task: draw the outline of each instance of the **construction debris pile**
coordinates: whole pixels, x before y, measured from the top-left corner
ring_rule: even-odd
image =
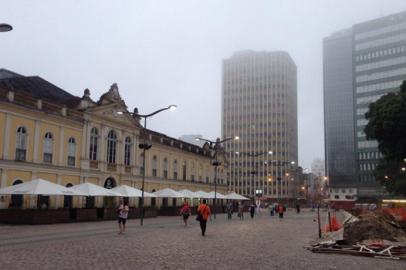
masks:
[[[360,242],[364,240],[386,240],[396,242],[406,242],[406,231],[401,228],[400,226],[391,215],[381,210],[377,210],[377,211],[365,213],[358,216],[358,220],[344,224],[344,230],[343,239],[347,241],[348,243],[353,244]]]
[[[317,253],[326,253],[343,254],[359,256],[375,257],[406,260],[406,228],[399,223],[388,211],[379,210],[364,213],[356,217],[346,212],[342,212],[342,225],[338,231],[330,230],[325,231],[322,240],[311,245],[308,249]]]

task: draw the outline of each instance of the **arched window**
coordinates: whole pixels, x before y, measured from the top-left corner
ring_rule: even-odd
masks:
[[[107,142],[107,162],[111,164],[115,164],[116,162],[116,150],[117,138],[116,133],[112,130],[108,133]]]
[[[111,177],[110,177],[106,179],[104,184],[104,188],[108,189],[112,189],[112,188],[116,187],[117,184],[116,183],[115,179]]]
[[[199,165],[198,176],[198,181],[201,182],[203,181],[203,168],[202,164]]]
[[[163,178],[167,179],[168,177],[168,159],[165,157],[163,161]]]
[[[97,128],[93,128],[91,129],[90,140],[89,158],[89,159],[94,161],[97,160],[98,141],[98,132]]]
[[[44,139],[43,150],[43,162],[48,163],[52,163],[53,144],[53,137],[52,133],[48,132],[45,135]]]
[[[75,166],[75,158],[76,146],[75,139],[72,137],[70,137],[68,141],[68,165],[71,166]]]
[[[158,161],[157,156],[153,156],[152,161],[152,176],[157,176],[157,171]]]
[[[131,145],[132,147],[131,139],[130,137],[126,137],[125,140],[124,158],[124,162],[126,166],[130,166],[131,164]]]
[[[27,132],[25,128],[24,127],[20,127],[17,129],[16,144],[16,155],[15,159],[20,161],[24,161],[26,160],[27,142]]]
[[[173,167],[173,177],[176,181],[178,177],[178,164],[177,160],[174,160]]]
[[[185,160],[182,167],[182,175],[183,181],[186,181],[187,173],[187,163]]]
[[[195,180],[195,175],[196,171],[195,164],[196,163],[192,162],[191,167],[191,181],[194,182]]]

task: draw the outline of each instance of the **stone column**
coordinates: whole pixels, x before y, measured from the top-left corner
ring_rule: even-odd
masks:
[[[38,163],[39,161],[38,157],[39,151],[38,146],[39,148],[40,132],[40,120],[35,120],[35,125],[34,140],[33,161],[34,163]]]
[[[11,115],[8,113],[6,113],[6,117],[4,133],[3,140],[3,159],[9,159],[8,153],[9,151],[9,142],[10,132],[13,132],[10,130],[11,122]],[[28,145],[28,142],[27,143]]]
[[[102,171],[106,171],[106,161],[107,163],[106,154],[106,146],[107,148],[106,141],[106,127],[102,125],[101,128],[100,137],[100,141],[99,146],[100,144],[99,154],[99,160],[102,165],[103,166],[99,167]]]
[[[60,130],[59,147],[59,158],[57,164],[60,166],[64,166],[64,155],[68,153],[64,153],[64,147],[65,143],[64,136],[64,127],[60,126]]]

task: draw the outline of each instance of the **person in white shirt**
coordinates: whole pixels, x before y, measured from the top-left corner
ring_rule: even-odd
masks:
[[[126,222],[128,217],[129,209],[128,203],[122,201],[124,200],[120,199],[120,203],[118,209],[117,208],[118,215],[119,233],[117,234],[123,234],[125,230]]]

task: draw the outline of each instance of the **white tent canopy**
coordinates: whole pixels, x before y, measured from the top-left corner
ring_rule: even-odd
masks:
[[[184,198],[197,198],[195,193],[187,189],[182,189],[184,190],[180,190],[179,193],[183,194]]]
[[[83,196],[107,196],[122,197],[123,195],[121,194],[105,188],[91,183],[81,183],[83,184],[76,185],[69,188],[82,193],[86,195]]]
[[[227,199],[227,197],[222,194],[218,192],[214,193],[216,192],[212,191],[208,193],[208,194],[212,200],[213,198],[214,200],[215,196],[216,194],[216,198],[219,199]]]
[[[142,190],[125,185],[121,185],[113,188],[110,190],[119,193],[124,197],[142,197]],[[156,195],[146,192],[144,192],[144,197],[156,197]]]
[[[35,179],[30,181],[1,189],[0,190],[0,194],[5,195],[9,194],[10,195],[46,195],[44,196],[59,195],[83,196],[86,195],[79,191],[69,189],[61,185],[56,184],[42,179]]]
[[[195,193],[195,197],[198,198],[210,199],[211,198],[209,194],[209,193],[202,191],[196,191]]]
[[[249,200],[249,199],[245,197],[234,192],[230,193],[224,196],[228,199],[233,200]]]
[[[157,191],[152,194],[156,195],[157,197],[166,198],[183,198],[184,196],[184,195],[174,190],[169,188],[165,188]]]

